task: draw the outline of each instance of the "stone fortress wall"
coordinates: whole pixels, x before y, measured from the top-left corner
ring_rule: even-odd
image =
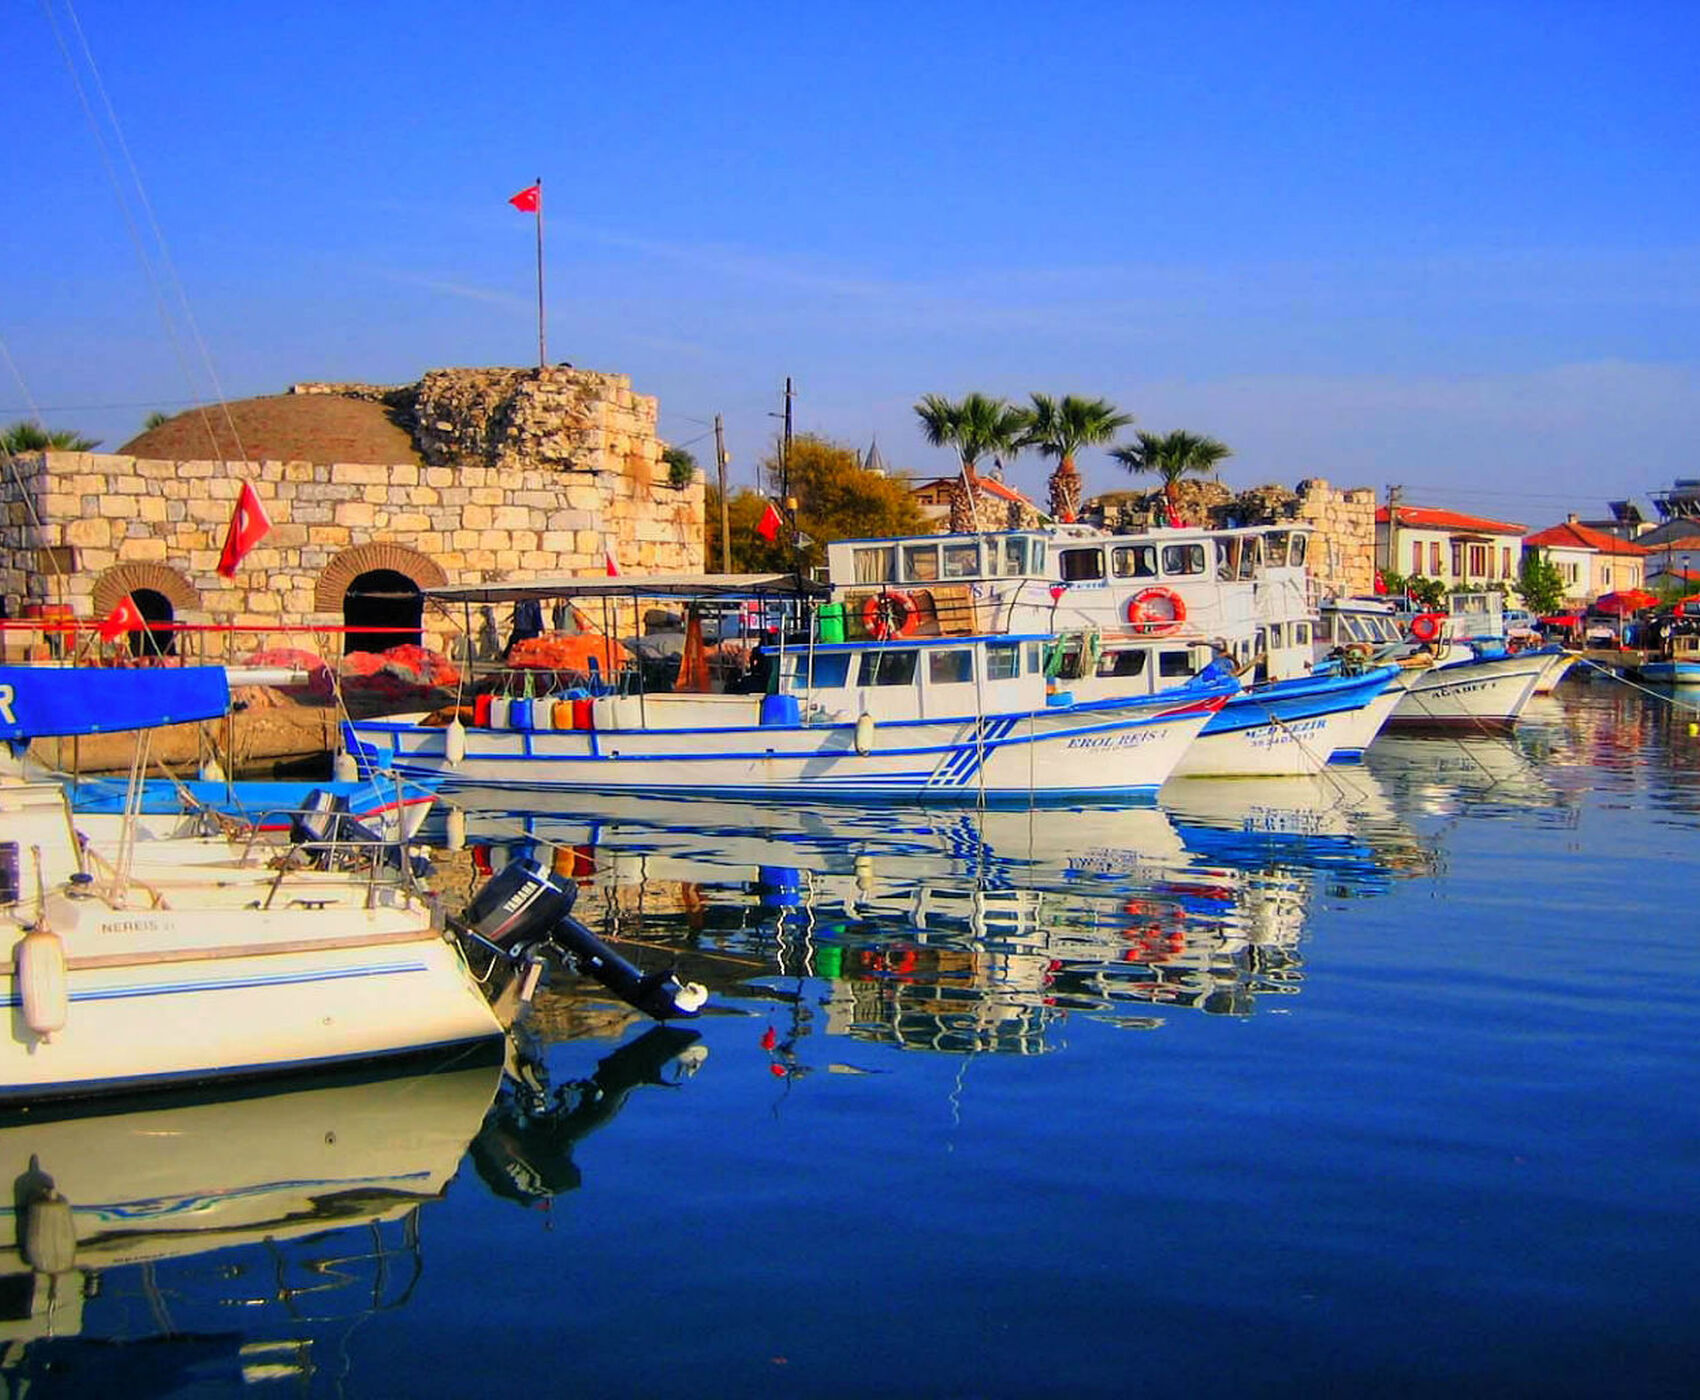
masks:
[[[656,432],[657,400],[633,392],[627,377],[561,367],[540,370],[441,370],[410,386],[298,384],[291,393],[340,395],[382,403],[413,434],[418,458],[410,463],[165,461],[110,454],[51,452],[20,460],[20,476],[0,483],[7,528],[0,543],[0,591],[13,618],[27,605],[68,606],[77,617],[102,617],[134,589],[151,589],[170,600],[176,622],[216,622],[259,628],[285,623],[340,624],[343,595],[354,578],[374,570],[395,570],[419,587],[605,573],[604,548],[612,549],[624,573],[702,570],[704,486],[700,473],[681,483],[671,482]],[[242,481],[251,480],[274,526],[230,581],[215,569]]]

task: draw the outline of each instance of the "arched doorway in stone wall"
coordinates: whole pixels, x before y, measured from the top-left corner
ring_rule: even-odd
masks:
[[[127,646],[133,656],[170,656],[186,651],[173,625],[181,621],[181,612],[199,610],[203,604],[198,590],[173,568],[154,564],[123,564],[104,571],[96,580],[91,599],[93,614],[98,620],[107,617],[128,596],[147,626],[126,633]]]
[[[350,584],[343,597],[344,652],[379,652],[395,646],[420,644],[424,597],[414,581],[396,570],[380,569],[359,574]]]
[[[422,590],[447,583],[446,574],[432,559],[413,550],[393,544],[367,544],[343,551],[326,566],[315,587],[315,610],[326,613],[341,613],[345,628],[343,652],[380,651],[400,644],[420,644],[423,613]]]

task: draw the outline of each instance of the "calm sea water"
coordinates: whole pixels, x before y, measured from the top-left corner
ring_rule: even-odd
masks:
[[[0,1375],[44,1394],[579,1395],[907,1396],[1360,1394],[1691,1395],[1700,1371],[1700,1130],[1700,740],[1670,703],[1597,679],[1567,683],[1509,740],[1382,740],[1365,766],[1312,781],[1171,784],[1159,809],[1010,813],[756,809],[685,803],[470,818],[481,865],[529,848],[584,879],[580,913],[648,967],[672,961],[714,990],[713,1012],[687,1030],[652,1030],[569,987],[540,999],[520,1081],[471,1066],[395,1081],[5,1127],[1,1135],[64,1186],[77,1226],[76,1247],[33,1276],[8,1255]]]

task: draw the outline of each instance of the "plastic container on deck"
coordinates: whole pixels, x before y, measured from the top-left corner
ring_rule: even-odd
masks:
[[[503,696],[493,696],[491,700],[488,723],[492,729],[505,729],[509,727],[509,714],[512,703],[511,697]]]
[[[476,727],[490,727],[492,708],[494,697],[488,694],[480,694],[474,698],[473,710],[474,714],[473,722]]]
[[[845,641],[845,605],[841,602],[830,602],[820,608],[818,616],[818,640],[823,643],[839,643]]]
[[[515,697],[509,703],[507,722],[507,727],[514,730],[530,730],[534,728],[534,700],[530,697]]]
[[[762,698],[760,713],[761,726],[798,726],[801,721],[799,705],[795,696],[788,694],[770,694]]]

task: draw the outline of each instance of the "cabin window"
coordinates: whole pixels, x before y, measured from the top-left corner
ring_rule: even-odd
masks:
[[[965,649],[933,649],[928,652],[928,680],[931,685],[970,683],[974,680],[973,672],[972,650]]]
[[[1039,674],[1043,669],[1041,644],[1037,642],[1030,642],[1025,644],[1025,669],[1028,674]]]
[[[855,547],[852,556],[855,582],[860,585],[885,584],[895,581],[895,551],[892,546]]]
[[[1284,624],[1274,623],[1267,627],[1267,647],[1274,649],[1282,648],[1286,645]]]
[[[1192,677],[1196,672],[1190,650],[1166,651],[1159,653],[1158,666],[1158,675],[1165,678]]]
[[[1202,543],[1167,545],[1162,548],[1162,574],[1169,576],[1201,575],[1205,572],[1205,552]]]
[[[1250,580],[1256,576],[1261,560],[1261,540],[1256,537],[1242,539],[1238,575],[1240,580]]]
[[[1241,540],[1236,537],[1216,540],[1215,545],[1218,579],[1222,581],[1232,581],[1235,577],[1238,567]]]
[[[1029,562],[1029,573],[1036,576],[1042,576],[1045,570],[1046,562],[1046,543],[1041,540],[1032,540],[1031,545],[1031,550]]]
[[[1271,568],[1286,567],[1289,537],[1286,531],[1273,531],[1263,537],[1263,543],[1265,563]]]
[[[942,547],[943,560],[943,577],[947,579],[975,578],[980,575],[980,550],[977,542],[946,544]]]
[[[1124,649],[1106,652],[1098,659],[1097,674],[1101,677],[1137,677],[1145,672],[1147,652],[1139,649]]]
[[[1096,580],[1104,578],[1103,551],[1095,547],[1088,549],[1065,549],[1059,551],[1059,563],[1062,579],[1067,582]]]
[[[1004,540],[1004,573],[1011,576],[1022,576],[1028,572],[1028,539],[1015,537]]]
[[[1312,641],[1311,628],[1311,623],[1301,621],[1293,623],[1293,642],[1295,646],[1303,646],[1310,645]]]
[[[1113,576],[1120,578],[1137,577],[1157,577],[1157,547],[1150,545],[1114,546],[1111,551],[1111,564]]]
[[[896,686],[913,684],[917,668],[918,652],[912,649],[870,651],[862,653],[859,683],[863,686]]]
[[[1289,538],[1288,563],[1289,567],[1300,567],[1304,565],[1307,553],[1307,537],[1302,534],[1294,534]]]
[[[1013,644],[989,644],[986,649],[986,664],[987,680],[992,681],[1010,679],[1018,676],[1020,672],[1019,648]]]
[[[904,578],[909,581],[932,582],[939,578],[939,557],[937,545],[903,545]]]
[[[804,651],[792,656],[792,679],[794,684],[808,689],[840,688],[847,684],[851,654],[843,652],[815,653],[812,657]]]

